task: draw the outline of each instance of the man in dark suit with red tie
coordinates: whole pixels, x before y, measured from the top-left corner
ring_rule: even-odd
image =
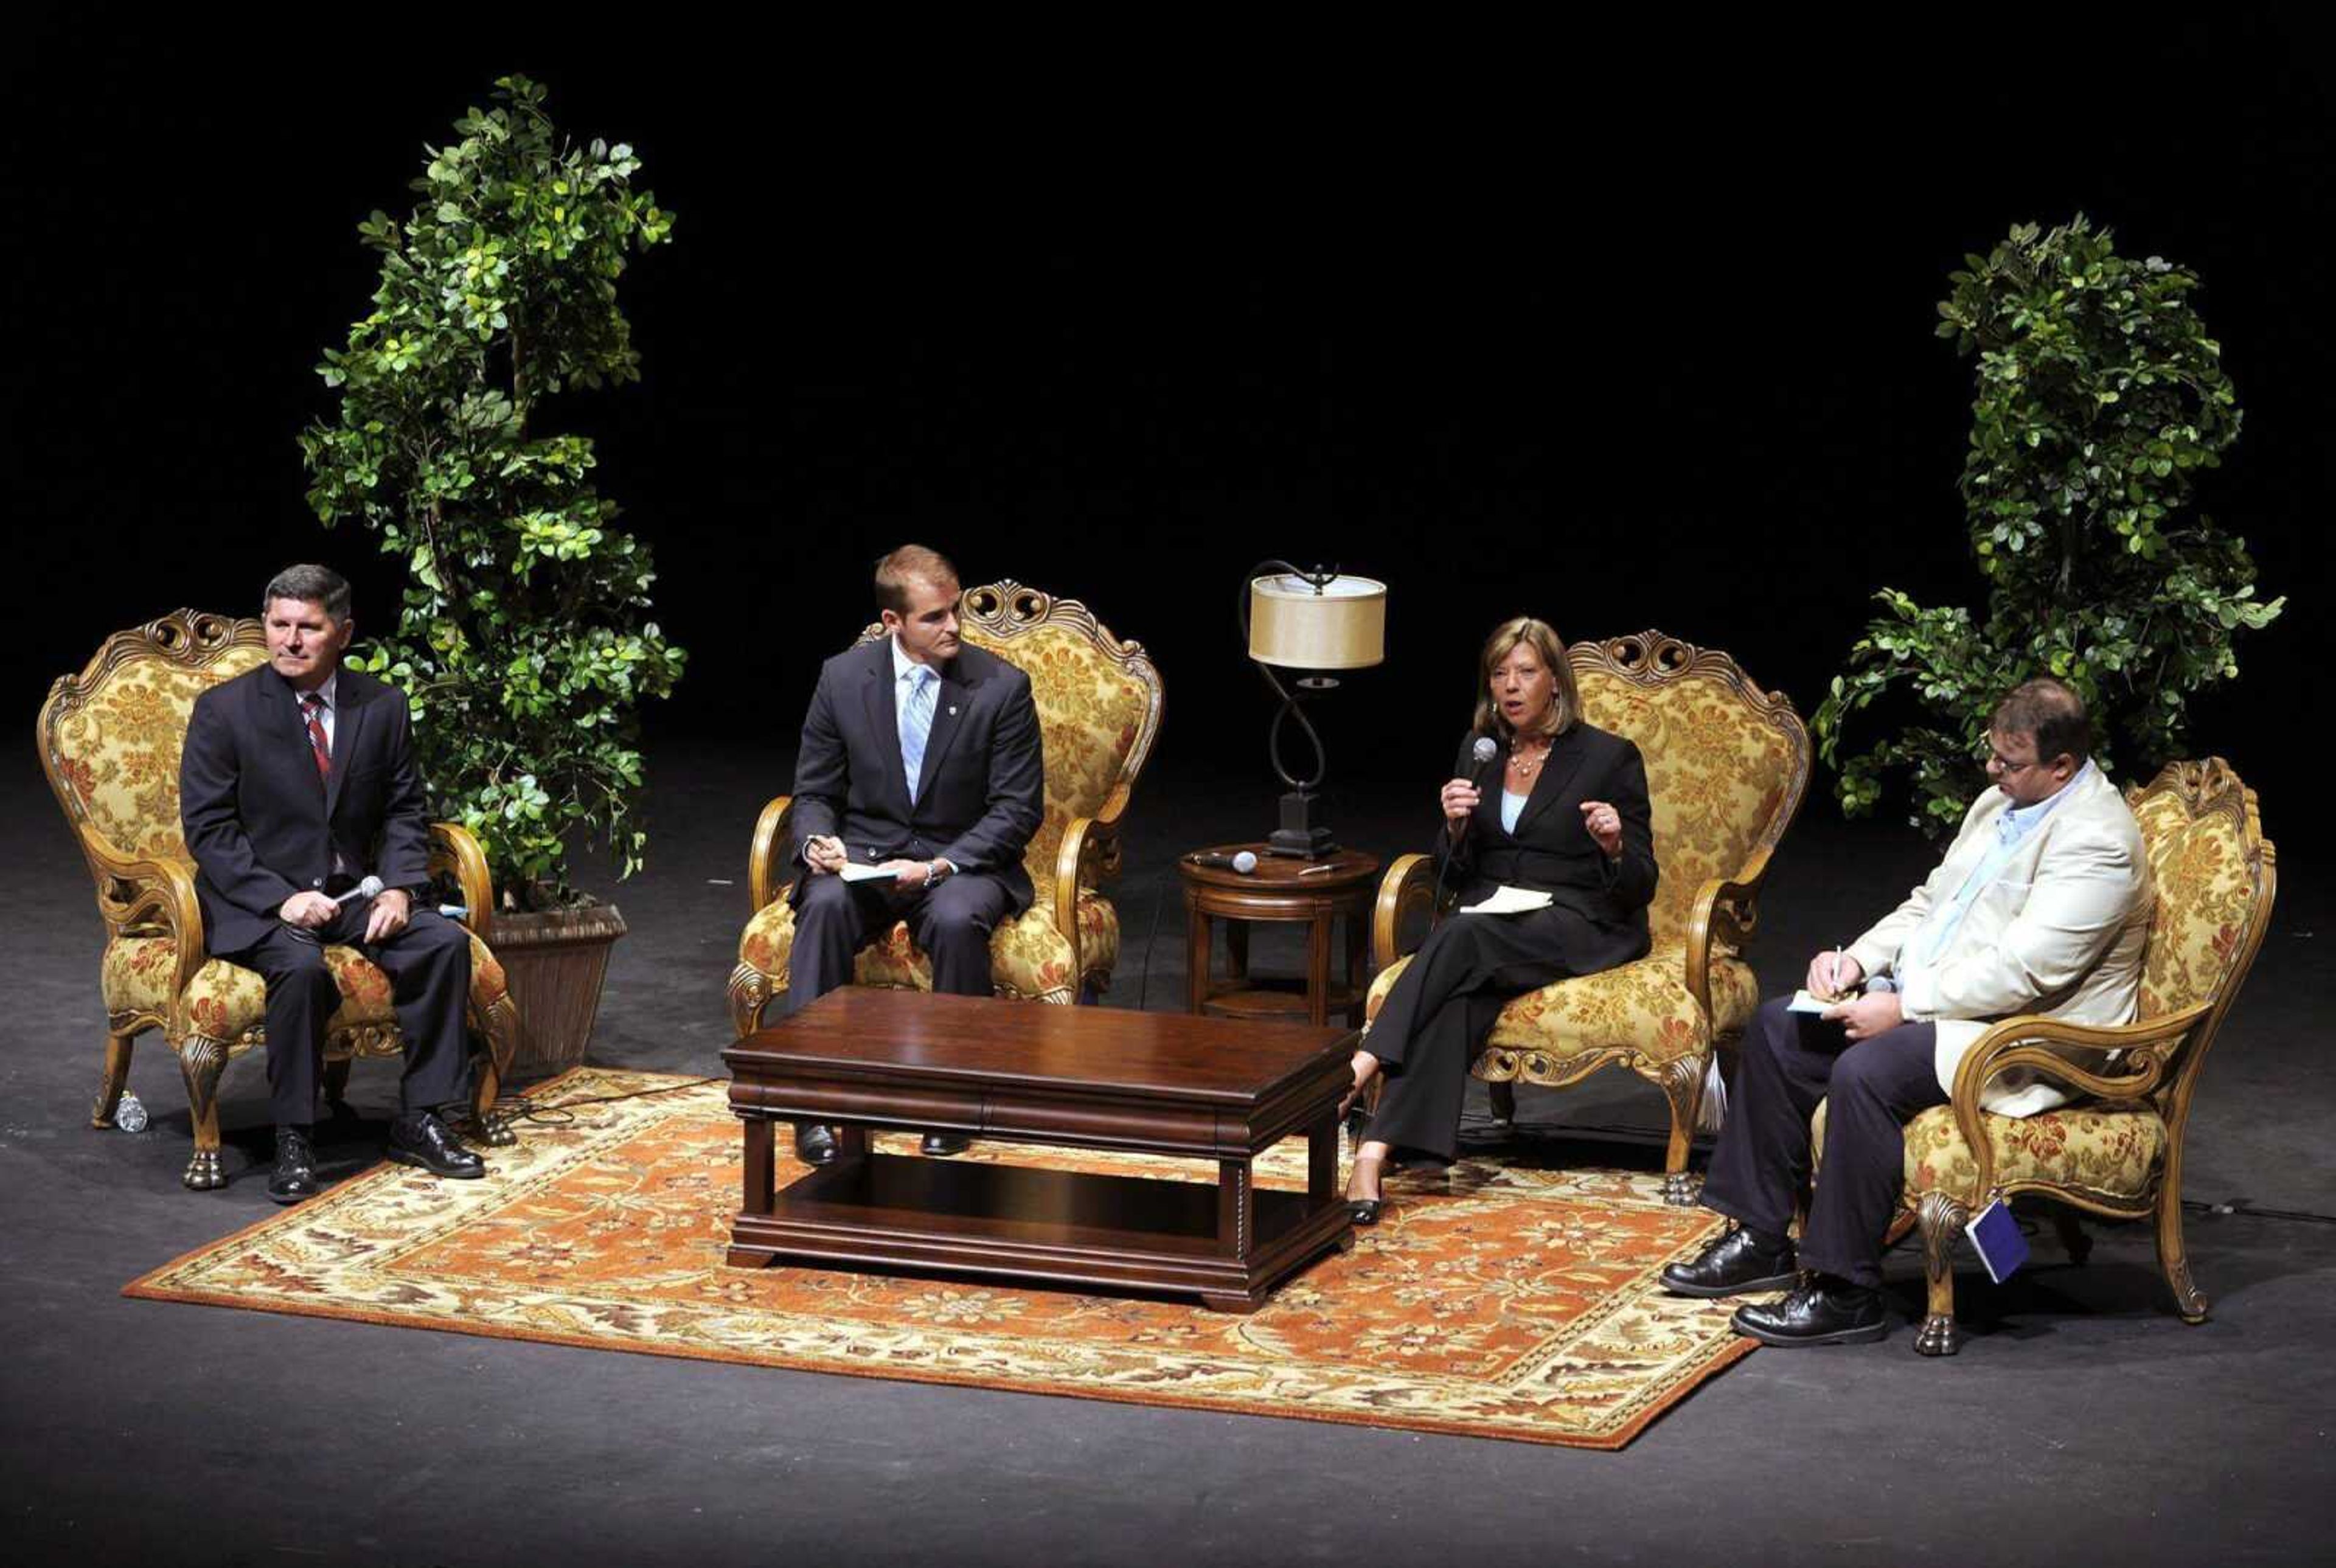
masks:
[[[988,938],[998,922],[1029,907],[1034,891],[1021,858],[1043,818],[1042,738],[1028,677],[1012,664],[961,642],[958,609],[960,588],[954,567],[938,552],[910,544],[884,557],[874,574],[881,618],[889,634],[826,661],[803,726],[796,770],[793,822],[797,857],[806,870],[790,891],[796,923],[788,969],[792,1008],[851,981],[857,950],[903,918],[931,962],[936,992],[992,995]],[[798,1127],[797,1154],[813,1164],[832,1158],[834,1144],[826,1127]],[[925,1153],[955,1154],[965,1139],[929,1132]],[[840,875],[849,862],[893,873],[887,879],[846,881]]]
[[[258,971],[267,983],[267,1057],[277,1154],[268,1193],[277,1203],[294,1203],[318,1193],[311,1136],[326,1025],[340,998],[323,953],[329,944],[355,945],[390,977],[407,1059],[387,1157],[451,1178],[482,1176],[484,1163],[458,1141],[437,1113],[463,1100],[468,1076],[463,1020],[471,977],[468,939],[462,927],[413,903],[428,881],[426,801],[413,757],[407,702],[397,689],[340,665],[353,631],[348,582],[328,568],[297,565],[276,575],[262,598],[268,662],[201,694],[192,709],[180,765],[180,811],[210,954]],[[371,899],[353,892],[369,872],[384,885]]]

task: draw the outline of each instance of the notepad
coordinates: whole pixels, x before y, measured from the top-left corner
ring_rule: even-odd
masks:
[[[1458,912],[1465,914],[1510,914],[1533,911],[1551,907],[1552,895],[1545,891],[1535,891],[1502,885],[1489,897],[1473,905],[1462,906]]]
[[[1805,989],[1796,991],[1787,1008],[1790,1013],[1821,1014],[1845,1002],[1856,999],[1854,995],[1830,999],[1818,997]]]
[[[2018,1222],[2000,1197],[1995,1199],[1964,1226],[1965,1234],[1994,1283],[2001,1284],[2027,1261],[2029,1250]]]
[[[875,865],[847,862],[838,873],[844,882],[853,882],[881,880],[897,880],[897,871]]]

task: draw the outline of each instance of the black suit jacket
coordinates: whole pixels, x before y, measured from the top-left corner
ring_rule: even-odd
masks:
[[[1534,916],[1500,917],[1501,925],[1531,945],[1558,940],[1572,950],[1563,955],[1571,973],[1587,973],[1642,957],[1650,946],[1646,913],[1660,875],[1653,852],[1650,813],[1642,756],[1633,742],[1579,721],[1554,741],[1512,833],[1500,820],[1503,778],[1510,749],[1504,745],[1483,773],[1479,803],[1458,846],[1452,845],[1448,832],[1438,835],[1439,852],[1449,857],[1446,873],[1464,903],[1478,901],[1502,884],[1552,893],[1553,908],[1578,915],[1592,928],[1588,939],[1558,935],[1576,923]],[[1590,799],[1612,803],[1621,822],[1622,842],[1620,858],[1610,860],[1587,831],[1579,806]],[[1464,740],[1454,776],[1476,777],[1472,735]]]
[[[859,646],[824,663],[803,729],[795,777],[793,823],[795,854],[812,835],[840,836],[855,861],[947,858],[960,872],[988,874],[1006,887],[1016,912],[1028,907],[1035,894],[1021,856],[1043,820],[1044,782],[1041,733],[1027,676],[1013,665],[969,645],[941,672],[915,802],[910,803],[899,740],[891,640],[884,637]],[[807,879],[798,878],[791,897],[799,903]]]
[[[278,925],[279,906],[297,891],[324,891],[336,857],[393,888],[418,889],[427,881],[428,826],[426,795],[413,760],[410,716],[402,692],[344,666],[336,678],[330,788],[319,778],[297,696],[287,680],[264,665],[201,694],[193,706],[181,758],[180,780],[181,830],[198,867],[197,884],[209,951],[229,954],[248,949]]]

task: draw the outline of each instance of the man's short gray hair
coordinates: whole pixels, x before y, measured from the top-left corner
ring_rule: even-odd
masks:
[[[328,618],[338,624],[349,620],[352,595],[350,582],[334,570],[318,564],[298,564],[282,570],[270,579],[264,593],[261,609],[263,616],[277,599],[320,603]]]

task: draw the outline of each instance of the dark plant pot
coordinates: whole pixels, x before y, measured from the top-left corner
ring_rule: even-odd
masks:
[[[541,913],[497,913],[492,923],[490,944],[503,967],[521,1024],[521,1038],[513,1056],[512,1076],[535,1077],[575,1067],[584,1057],[597,1018],[610,948],[628,929],[613,903],[580,911]]]

